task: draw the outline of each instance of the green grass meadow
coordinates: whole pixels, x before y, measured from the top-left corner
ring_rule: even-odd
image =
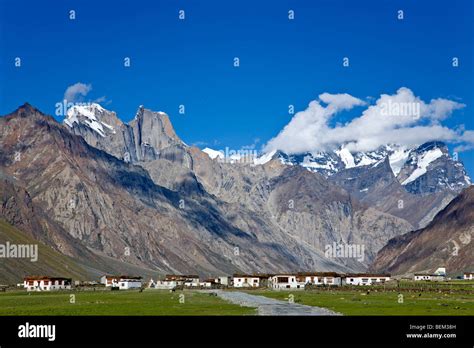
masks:
[[[190,291],[179,291],[171,293],[165,290],[146,290],[141,293],[137,291],[83,291],[33,292],[17,291],[0,293],[0,316],[58,315],[63,316],[73,315],[78,316],[104,315],[135,316],[182,316],[233,315],[252,315],[256,313],[255,309],[231,304],[215,296],[210,296],[209,294]],[[70,303],[71,295],[75,295],[75,303]]]
[[[0,316],[58,315],[62,316],[75,315],[79,316],[108,315],[131,316],[186,316],[231,315],[256,315],[256,309],[232,304],[207,293],[190,290],[171,292],[164,290],[147,290],[140,292],[136,290],[124,291],[99,290],[95,291],[73,291],[29,292],[16,290],[0,293]],[[245,290],[250,294],[259,295],[286,301],[292,298],[296,303],[327,308],[345,315],[395,315],[402,316],[423,315],[474,316],[474,293],[472,283],[458,284],[457,291],[417,291],[405,289],[399,293],[398,291],[370,288],[318,289],[306,291]]]
[[[459,316],[474,315],[474,293],[450,293],[428,292],[402,292],[403,298],[399,297],[398,292],[371,291],[367,293],[367,288],[362,289],[340,290],[289,291],[250,291],[255,295],[261,295],[281,300],[288,301],[290,293],[293,296],[294,302],[302,304],[327,308],[346,315],[390,315],[407,316],[420,315]]]

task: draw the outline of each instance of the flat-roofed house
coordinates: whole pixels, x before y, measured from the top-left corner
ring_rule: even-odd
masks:
[[[315,285],[329,285],[338,286],[342,284],[342,275],[335,272],[299,272],[297,275],[297,280],[302,283],[306,285],[306,284]]]
[[[237,288],[243,288],[248,287],[252,288],[265,287],[268,285],[268,280],[270,276],[271,275],[261,274],[256,274],[252,275],[246,274],[234,274],[233,277],[233,286]]]
[[[117,283],[120,290],[134,289],[141,288],[142,284],[142,277],[140,276],[120,276],[120,277]]]
[[[345,274],[345,283],[348,285],[379,285],[383,284],[391,279],[390,274],[379,274],[361,273],[356,274]]]
[[[214,279],[215,283],[220,285],[223,286],[231,286],[232,284],[232,277],[228,276],[219,276]]]
[[[28,276],[24,278],[23,287],[28,291],[45,291],[58,290],[71,289],[72,279],[68,278],[57,277],[41,276]]]
[[[270,286],[271,288],[276,290],[291,289],[304,289],[305,283],[303,282],[299,282],[296,274],[288,273],[282,273],[280,274],[272,275],[270,278]]]
[[[100,279],[100,283],[105,285],[107,287],[111,287],[118,276],[108,275],[103,275]]]
[[[121,290],[133,289],[137,288],[141,288],[142,284],[142,277],[138,276],[120,275],[105,275],[101,277],[101,280],[99,281],[107,287],[118,288]]]
[[[415,273],[413,279],[416,281],[444,281],[445,279],[445,275],[438,274],[420,273]]]
[[[187,278],[185,282],[184,281],[184,286],[187,287],[199,287],[201,284],[199,276],[187,276]]]
[[[178,286],[195,287],[199,287],[200,281],[200,279],[198,275],[187,275],[171,274],[167,274],[164,280],[162,281],[165,286],[170,286],[174,288],[174,287]]]
[[[415,275],[414,273],[414,278],[412,278],[416,281],[427,281],[431,280],[432,276],[431,274],[417,273]]]
[[[473,280],[474,278],[474,273],[472,272],[465,272],[463,276],[463,279],[468,280]]]
[[[166,289],[170,290],[176,288],[177,284],[177,282],[176,281],[172,281],[160,280],[154,281],[152,278],[148,284],[148,287],[152,289]]]
[[[214,278],[209,278],[199,283],[199,286],[205,288],[214,288],[218,285],[217,284]]]

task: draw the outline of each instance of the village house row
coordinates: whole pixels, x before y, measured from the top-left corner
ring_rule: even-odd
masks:
[[[74,286],[85,285],[100,285],[120,290],[138,289],[144,286],[153,289],[200,288],[268,288],[276,290],[293,289],[303,289],[308,286],[334,286],[351,285],[360,286],[380,285],[391,280],[391,276],[387,274],[369,274],[365,273],[351,274],[341,274],[333,272],[301,272],[297,273],[265,274],[235,274],[231,277],[224,276],[203,280],[197,275],[166,275],[164,280],[151,280],[144,284],[141,276],[111,275],[105,275],[101,277],[100,282],[91,281],[87,282],[73,281],[69,278],[42,276],[26,276],[22,285],[27,291],[42,291],[70,289]],[[442,281],[446,279],[445,268],[440,268],[433,274],[414,274],[413,281]],[[463,274],[463,279],[468,280],[474,279],[474,273],[468,272]]]

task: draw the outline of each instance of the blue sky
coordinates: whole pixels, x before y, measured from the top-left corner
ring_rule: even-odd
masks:
[[[372,0],[348,1],[327,0],[269,1],[144,1],[97,1],[88,0],[42,1],[0,0],[0,114],[8,113],[27,101],[46,113],[54,114],[56,103],[62,99],[67,87],[79,82],[93,86],[85,100],[92,100],[106,96],[104,107],[116,111],[125,122],[133,118],[139,105],[169,113],[178,134],[186,143],[222,149],[227,146],[233,148],[254,144],[259,148],[277,135],[293,116],[288,114],[288,105],[294,104],[296,111],[303,110],[322,93],[348,93],[363,100],[377,99],[382,93],[393,94],[401,87],[406,87],[426,102],[438,97],[454,100],[467,105],[443,121],[443,125],[453,128],[462,124],[467,129],[474,129],[473,106],[473,41],[473,1]],[[364,108],[358,107],[338,115],[331,122],[347,122],[361,113]],[[474,176],[474,151],[470,150],[459,154],[470,174]],[[350,68],[342,67],[342,57],[350,57]],[[452,56],[460,59],[459,67],[452,68]],[[131,58],[131,66],[125,69],[123,61],[126,56]],[[20,69],[14,66],[15,56],[23,60]],[[397,20],[397,10],[404,10],[404,20]],[[295,20],[288,20],[289,9],[295,10]],[[69,10],[76,11],[76,20],[69,20]],[[185,105],[185,115],[178,114],[179,104]],[[185,10],[185,20],[178,20],[178,12]],[[239,68],[233,66],[234,57],[241,59]]]

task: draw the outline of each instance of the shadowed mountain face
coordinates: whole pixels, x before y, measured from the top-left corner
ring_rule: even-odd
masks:
[[[170,190],[155,184],[145,169],[125,162],[89,145],[81,138],[70,133],[68,129],[26,104],[14,113],[0,119],[1,125],[2,173],[15,179],[25,190],[25,195],[66,233],[58,233],[62,239],[55,238],[54,232],[43,231],[43,240],[54,248],[69,256],[81,258],[74,250],[90,250],[126,263],[163,272],[196,272],[204,274],[227,273],[238,271],[275,271],[279,269],[305,269],[305,262],[320,263],[337,268],[341,266],[330,260],[322,260],[320,253],[287,236],[282,230],[269,225],[259,216],[250,211],[220,201],[196,187],[184,185],[194,196]],[[16,226],[23,227],[25,218],[9,221]]]
[[[462,191],[459,196],[452,200],[448,206],[436,215],[432,222],[427,227],[391,239],[385,247],[380,250],[374,262],[371,266],[371,270],[389,272],[396,274],[412,274],[416,272],[433,272],[439,267],[446,267],[450,274],[457,274],[468,271],[472,271],[474,264],[474,185]]]
[[[456,191],[449,189],[443,191],[418,194],[408,191],[399,181],[395,176],[390,165],[388,157],[383,161],[376,164],[351,168],[341,171],[330,177],[331,181],[344,188],[356,197],[362,202],[379,210],[401,218],[407,220],[414,228],[421,228],[427,225],[439,211],[445,207],[456,195]]]
[[[146,150],[154,155],[147,158],[138,156],[135,163],[146,169],[155,183],[189,196],[202,197],[211,194],[218,199],[220,206],[225,203],[223,211],[235,221],[241,229],[248,230],[248,218],[241,219],[246,215],[258,216],[261,228],[265,226],[272,230],[275,237],[279,234],[275,231],[284,231],[285,238],[294,239],[313,249],[321,257],[327,244],[334,242],[366,244],[367,249],[366,262],[371,259],[389,237],[411,229],[411,225],[405,221],[362,205],[353,208],[350,196],[346,191],[337,187],[317,173],[312,173],[299,166],[293,168],[275,160],[269,161],[261,165],[253,165],[238,163],[225,163],[213,160],[199,149],[187,146],[177,137],[166,115],[149,111],[141,107],[130,125],[138,130],[143,128],[134,126],[139,122],[153,125],[146,128],[156,128],[156,133],[136,134],[135,139],[146,139]],[[89,128],[89,134],[85,139],[94,136],[101,148],[109,148],[110,154],[119,152],[107,138],[102,136],[93,128]],[[336,262],[358,269],[365,266],[353,260],[341,259]],[[296,209],[287,210],[288,201],[297,202]],[[308,263],[307,267],[318,267],[318,263],[306,258]],[[76,127],[73,123],[71,130],[75,131]],[[97,120],[102,115],[97,112]],[[372,239],[374,231],[377,237]],[[305,201],[312,201],[308,206]],[[166,141],[160,141],[163,136]]]
[[[29,218],[14,219],[15,207],[4,212],[8,222],[20,229],[28,231],[28,220],[43,217],[56,226],[56,230],[45,230],[31,234],[56,250],[82,262],[100,256],[105,268],[131,266],[159,272],[193,272],[205,275],[237,272],[269,272],[301,270],[363,271],[390,238],[409,231],[440,209],[444,195],[410,193],[398,182],[386,162],[354,168],[358,182],[352,182],[350,169],[341,170],[331,179],[300,166],[288,165],[275,158],[258,165],[239,163],[223,163],[213,159],[197,148],[187,146],[178,138],[167,115],[140,107],[134,120],[127,124],[122,123],[115,114],[97,105],[71,108],[64,126],[27,104],[10,115],[0,118],[0,163],[2,175],[15,183],[36,208]],[[325,247],[333,242],[365,245],[364,259],[325,257]],[[410,211],[397,208],[401,198]]]
[[[22,187],[18,186],[19,182],[15,178],[2,175],[0,186],[0,243],[38,245],[39,256],[37,261],[32,262],[28,259],[12,258],[3,259],[0,265],[0,282],[13,283],[20,281],[23,276],[35,274],[48,274],[54,276],[66,276],[81,280],[96,279],[104,273],[131,273],[136,272],[148,276],[157,276],[157,271],[137,266],[111,258],[100,252],[87,247],[79,240],[71,236],[62,226],[47,215],[38,204],[33,202],[28,192]]]

